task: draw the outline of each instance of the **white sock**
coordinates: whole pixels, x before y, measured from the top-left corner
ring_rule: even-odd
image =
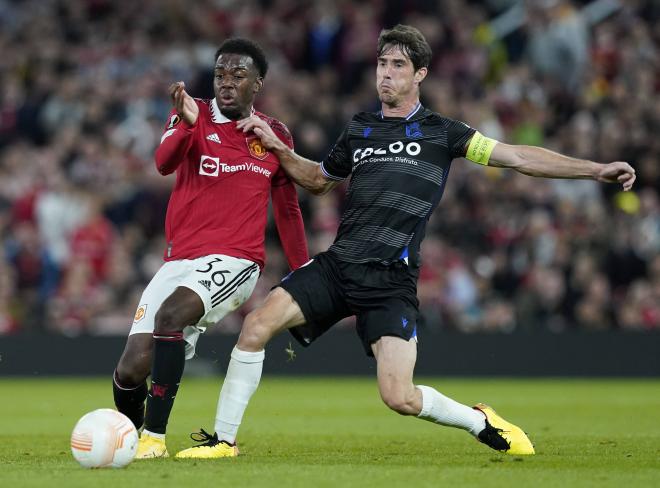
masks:
[[[447,397],[430,387],[416,384],[416,388],[420,390],[422,394],[422,409],[418,417],[441,425],[457,427],[465,430],[476,436],[485,428],[485,418],[484,414],[474,409],[459,403]]]
[[[148,429],[143,429],[142,433],[154,438],[157,438],[163,440],[165,439],[165,434],[156,433],[146,430]]]
[[[215,422],[215,429],[219,439],[234,444],[239,426],[246,408],[251,397],[257,388],[261,377],[265,351],[247,352],[234,347],[224,382],[220,393]]]

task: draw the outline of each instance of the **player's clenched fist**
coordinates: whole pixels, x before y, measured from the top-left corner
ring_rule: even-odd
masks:
[[[285,150],[287,147],[275,134],[269,125],[262,119],[253,114],[252,116],[242,119],[237,122],[237,129],[242,130],[246,133],[252,131],[261,141],[266,148],[274,151],[281,150]]]
[[[169,93],[172,99],[174,108],[184,121],[190,125],[194,125],[199,114],[199,109],[193,98],[185,91],[185,83],[181,81],[169,85]]]
[[[617,161],[604,165],[596,178],[599,181],[609,183],[621,183],[625,192],[631,189],[636,178],[635,170],[626,162]]]

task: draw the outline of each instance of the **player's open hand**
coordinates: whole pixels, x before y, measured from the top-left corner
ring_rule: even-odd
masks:
[[[169,92],[173,102],[173,105],[177,113],[181,116],[184,121],[190,125],[194,125],[199,115],[199,108],[194,100],[185,90],[185,83],[181,81],[170,85]]]
[[[287,147],[275,134],[267,122],[255,115],[237,121],[237,129],[241,130],[242,129],[244,133],[253,132],[261,141],[266,148],[274,151],[284,149]]]
[[[598,181],[610,183],[621,183],[625,192],[631,189],[636,178],[635,170],[626,162],[617,161],[604,165],[597,176]]]

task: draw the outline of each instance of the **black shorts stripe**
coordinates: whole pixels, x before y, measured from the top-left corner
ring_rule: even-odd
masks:
[[[259,267],[255,264],[254,264],[244,269],[237,274],[227,283],[215,293],[211,297],[213,301],[220,295],[224,293],[225,291],[231,287],[246,274],[250,275]]]
[[[229,298],[230,298],[233,293],[244,283],[250,279],[251,275],[247,275],[239,282],[236,285],[233,289],[229,290],[227,290],[226,294],[220,297],[219,297],[212,302],[212,306],[216,306],[224,301]]]
[[[212,301],[212,306],[214,307],[218,305],[227,299],[231,297],[234,292],[244,283],[249,280],[252,274],[248,274],[242,279],[231,289],[227,290],[225,294],[217,298]]]
[[[216,300],[227,292],[234,289],[239,281],[240,281],[246,276],[251,276],[259,267],[255,264],[245,268],[238,273],[227,283],[220,289],[212,295],[212,302]]]
[[[258,266],[254,265],[246,269],[237,275],[231,283],[231,287],[229,288],[226,286],[219,292],[214,295],[212,299],[212,306],[214,307],[224,301],[228,298],[244,283],[250,279],[254,272],[258,270]]]

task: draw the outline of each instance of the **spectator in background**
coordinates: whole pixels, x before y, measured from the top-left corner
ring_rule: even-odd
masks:
[[[527,26],[529,38],[528,43],[528,58],[535,71],[540,75],[549,77],[551,81],[558,82],[561,88],[569,92],[575,92],[581,86],[589,61],[589,34],[586,23],[569,0],[539,0],[537,1],[526,1],[528,20]]]
[[[0,335],[9,334],[18,331],[18,322],[16,316],[14,297],[14,288],[13,290],[14,279],[13,274],[14,270],[7,263],[0,250]]]

